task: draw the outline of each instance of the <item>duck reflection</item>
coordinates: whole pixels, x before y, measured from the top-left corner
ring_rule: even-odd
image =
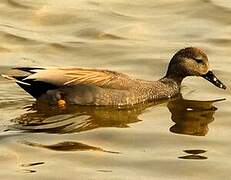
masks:
[[[38,143],[31,142],[27,141],[23,141],[22,143],[29,146],[34,147],[36,147],[43,148],[55,151],[97,151],[109,153],[120,154],[120,152],[112,151],[105,150],[99,147],[88,145],[80,142],[70,141],[66,141],[54,144],[46,145]]]
[[[96,128],[113,127],[124,128],[129,127],[129,124],[141,121],[138,117],[149,107],[156,105],[158,103],[153,103],[149,104],[144,104],[121,109],[109,107],[81,106],[67,106],[64,110],[56,107],[52,107],[42,104],[35,104],[27,108],[29,112],[13,120],[16,123],[9,129],[16,129],[25,130],[33,132],[62,133],[70,133],[91,130]],[[208,124],[214,120],[213,116],[217,108],[213,106],[213,103],[222,100],[206,101],[196,101],[183,99],[181,95],[168,101],[159,101],[158,104],[167,102],[167,106],[172,115],[172,121],[176,123],[170,129],[171,132],[175,133],[191,135],[202,136],[206,135],[208,131]]]
[[[30,111],[13,120],[15,124],[9,128],[24,130],[35,132],[58,133],[69,133],[85,131],[91,130],[96,128],[113,127],[124,128],[129,127],[128,124],[137,122],[141,121],[138,117],[149,105],[121,109],[109,107],[83,106],[67,106],[64,110],[57,107],[52,107],[42,104],[35,104],[26,108]]]
[[[208,133],[209,127],[208,129],[208,124],[214,121],[214,114],[217,109],[213,104],[215,102],[221,101],[225,99],[221,99],[209,101],[204,101],[186,100],[181,97],[174,100],[175,101],[170,101],[167,106],[172,115],[171,118],[174,123],[175,123],[170,129],[171,132],[181,134],[199,136],[204,136]]]

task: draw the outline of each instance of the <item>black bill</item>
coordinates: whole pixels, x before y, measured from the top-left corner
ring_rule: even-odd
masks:
[[[216,86],[223,89],[226,89],[226,86],[214,75],[212,71],[208,71],[207,74],[203,75],[202,77],[214,84]]]

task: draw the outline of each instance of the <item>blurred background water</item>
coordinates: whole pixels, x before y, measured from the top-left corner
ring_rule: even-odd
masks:
[[[0,179],[136,179],[229,179],[231,167],[231,138],[230,108],[231,102],[230,93],[231,29],[231,0],[145,0],[106,0],[67,0],[63,1],[51,0],[0,0],[0,73],[5,73],[11,68],[17,66],[85,67],[109,69],[125,73],[134,77],[154,80],[162,77],[165,73],[169,60],[176,51],[186,46],[195,46],[203,49],[208,55],[211,67],[220,79],[228,86],[228,90],[224,91],[215,87],[203,79],[196,77],[187,78],[183,83],[182,95],[174,99],[129,109],[114,109],[91,107],[81,107],[75,106],[68,109],[58,109],[54,107],[40,107],[34,104],[34,100],[13,82],[0,78]]]

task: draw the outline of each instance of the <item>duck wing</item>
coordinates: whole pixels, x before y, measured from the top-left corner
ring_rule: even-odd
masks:
[[[106,88],[113,89],[127,90],[129,87],[129,83],[132,79],[128,76],[124,74],[113,71],[105,70],[86,69],[82,69],[78,68],[79,69],[64,69],[65,73],[65,77],[69,79],[63,84],[66,85],[78,85],[82,84],[89,85],[93,85]]]
[[[20,75],[11,75],[12,78],[16,79],[16,83],[35,98],[46,92],[47,90],[54,89],[65,86],[86,85],[92,85],[105,88],[114,89],[125,90],[129,89],[132,79],[128,76],[124,74],[113,71],[105,70],[86,69],[80,68],[35,68],[22,67],[18,68],[13,68],[16,70],[21,71]]]

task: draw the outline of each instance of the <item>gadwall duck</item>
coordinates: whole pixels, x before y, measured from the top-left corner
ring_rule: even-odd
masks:
[[[176,95],[180,92],[180,86],[183,79],[188,76],[201,76],[212,83],[219,88],[226,89],[226,86],[220,81],[218,79],[209,68],[209,65],[207,55],[200,49],[192,47],[188,47],[180,50],[173,56],[169,64],[166,75],[162,78],[156,81],[151,81],[136,79],[130,77],[124,74],[107,70],[86,69],[78,68],[31,68],[25,67],[13,68],[21,72],[21,75],[1,75],[4,77],[10,79],[14,79],[18,85],[35,98],[40,101],[45,101],[51,103],[66,104],[93,105],[127,106],[147,102],[156,101],[162,99],[170,98]]]

